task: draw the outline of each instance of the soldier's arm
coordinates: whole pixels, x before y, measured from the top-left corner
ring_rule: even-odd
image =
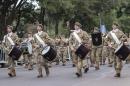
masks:
[[[49,45],[54,45],[54,41],[46,32],[45,42]]]
[[[71,33],[68,41],[69,41],[69,46],[72,51],[74,49],[73,45],[74,41],[73,35]]]
[[[20,44],[20,39],[16,33],[14,33],[14,42],[16,45]]]
[[[83,39],[82,43],[85,44],[87,44],[89,41],[89,37],[88,33],[84,31],[83,34]]]

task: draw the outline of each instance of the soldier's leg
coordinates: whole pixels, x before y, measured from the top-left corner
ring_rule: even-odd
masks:
[[[119,59],[119,57],[115,56],[114,61],[114,67],[116,72],[115,77],[120,77],[121,72],[123,65],[122,66],[122,61],[123,60]]]
[[[100,58],[100,65],[103,65],[103,60],[102,56],[103,47],[101,48],[101,52],[96,51],[99,53],[99,58],[100,56],[99,60]]]
[[[24,68],[28,68],[28,58],[27,54],[23,54],[24,62]]]
[[[95,69],[98,70],[99,70],[100,62],[100,58],[101,54],[100,56],[102,49],[103,48],[97,48],[96,51],[96,59],[95,64],[96,62]]]
[[[104,46],[102,52],[102,61],[103,65],[105,65],[106,59],[107,56],[108,58],[108,51],[107,46]]]
[[[39,78],[43,77],[42,70],[43,60],[41,55],[39,54],[37,54],[37,64],[38,74],[37,78]]]
[[[83,60],[78,57],[77,56],[78,61],[77,62],[76,69],[77,67],[77,72],[76,73],[77,77],[82,77],[82,72],[83,64]]]
[[[71,52],[72,56],[72,63],[73,65],[71,66],[75,67],[77,64],[77,56],[76,56],[74,51]]]
[[[59,66],[60,60],[60,52],[57,48],[57,56],[55,61],[57,66],[58,64]]]
[[[109,51],[108,62],[108,66],[111,67],[112,67],[114,58],[112,57],[115,57],[114,50],[115,49],[110,49]]]
[[[63,56],[62,61],[64,67],[66,64],[67,53],[67,49],[65,49],[63,53]]]
[[[84,59],[83,61],[83,65],[84,73],[87,73],[89,69],[89,66],[88,59]]]
[[[94,47],[91,52],[91,67],[94,67],[95,62],[96,58],[95,60],[96,57],[95,52],[96,54],[96,49]]]
[[[9,70],[8,74],[11,78],[12,77],[16,76],[15,65],[15,63],[13,59],[11,58],[13,57],[8,57],[8,62],[9,66],[8,70]]]
[[[49,76],[50,72],[49,70],[48,61],[45,59],[43,59],[43,66],[45,70],[47,76]]]
[[[28,70],[32,70],[33,68],[32,55],[28,55]]]

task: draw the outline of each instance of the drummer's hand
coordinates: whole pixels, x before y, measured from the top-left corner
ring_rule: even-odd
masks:
[[[128,45],[128,42],[124,42],[124,45]]]
[[[72,49],[71,47],[71,51],[74,52],[77,50],[73,48]]]
[[[110,44],[109,43],[108,47],[112,48],[112,45]]]
[[[39,45],[35,45],[34,44],[35,48],[39,48]]]

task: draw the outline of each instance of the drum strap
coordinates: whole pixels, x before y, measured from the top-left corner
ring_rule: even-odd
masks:
[[[45,44],[45,43],[38,34],[35,34],[35,35],[37,39],[43,46],[44,48]]]
[[[81,39],[76,32],[73,32],[73,34],[75,38],[79,43],[80,45],[82,43]]]
[[[12,39],[8,36],[7,38],[11,44],[11,45],[15,45],[15,44]]]
[[[113,39],[116,43],[116,44],[120,45],[119,44],[122,42],[120,41],[119,40],[115,34],[114,32],[113,34],[112,30],[110,33]]]

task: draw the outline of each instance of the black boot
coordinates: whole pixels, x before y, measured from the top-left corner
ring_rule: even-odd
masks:
[[[84,71],[84,73],[87,73],[89,69],[90,68],[85,68]]]
[[[82,77],[82,73],[80,69],[79,73],[77,73],[79,72],[75,73],[78,78],[81,77]]]
[[[117,75],[116,73],[114,77],[120,77],[120,73],[117,73]]]
[[[47,67],[45,67],[45,71],[47,76],[49,76],[50,72],[49,73],[49,68]]]

